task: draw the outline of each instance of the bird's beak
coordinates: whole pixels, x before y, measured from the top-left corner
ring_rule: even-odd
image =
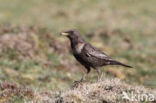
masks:
[[[61,35],[66,36],[70,35],[69,34],[69,33],[62,32]]]

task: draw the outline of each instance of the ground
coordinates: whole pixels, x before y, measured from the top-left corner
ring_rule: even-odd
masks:
[[[16,84],[10,83],[5,82],[0,85],[0,88],[2,92],[0,96],[0,102],[8,103],[9,102],[19,102],[21,103],[23,101],[27,103],[126,103],[124,102],[129,103],[155,103],[156,99],[155,100],[156,92],[156,91],[148,88],[144,88],[143,86],[129,85],[123,82],[122,83],[119,79],[113,78],[115,79],[104,79],[100,82],[88,83],[89,82],[82,83],[76,86],[74,86],[70,89],[62,91],[58,91],[54,92],[51,91],[43,92],[34,91],[30,89],[22,87]]]
[[[84,38],[93,45],[103,51],[108,55],[117,60],[121,61],[134,67],[133,69],[129,69],[117,66],[109,66],[101,68],[105,74],[105,78],[118,78],[130,85],[142,85],[146,88],[151,88],[155,89],[156,85],[156,67],[155,63],[156,57],[155,53],[156,51],[155,44],[156,46],[156,23],[155,19],[156,15],[155,6],[156,1],[154,0],[149,1],[145,0],[140,1],[136,0],[120,0],[116,1],[112,0],[98,0],[94,1],[84,0],[75,1],[69,0],[70,1],[52,0],[26,0],[28,1],[15,0],[11,3],[9,0],[0,1],[0,77],[1,84],[5,83],[5,82],[18,85],[23,88],[28,88],[39,93],[46,92],[52,92],[65,91],[70,88],[75,80],[79,80],[84,72],[83,68],[73,57],[69,48],[70,45],[68,39],[64,38],[59,35],[60,32],[69,29],[78,29]],[[87,78],[88,83],[92,82],[92,83],[96,82],[97,75],[93,69]],[[22,97],[17,100],[15,96],[15,101],[23,101]],[[9,99],[3,99],[7,101]]]

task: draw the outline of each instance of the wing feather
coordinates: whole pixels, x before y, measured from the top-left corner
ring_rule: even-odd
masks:
[[[86,55],[89,57],[95,57],[99,59],[109,60],[113,60],[111,58],[104,53],[99,50],[96,48],[95,48],[89,44],[87,44],[86,47],[86,52],[87,50]]]

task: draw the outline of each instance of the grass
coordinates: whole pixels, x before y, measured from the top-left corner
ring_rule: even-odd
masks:
[[[107,78],[117,77],[131,84],[137,84],[152,88],[156,88],[156,67],[155,63],[156,57],[155,52],[156,38],[155,34],[156,30],[156,24],[155,19],[156,15],[155,6],[156,0],[149,0],[151,1],[144,0],[140,1],[136,0],[117,0],[119,1],[111,0],[99,0],[93,1],[85,0],[74,1],[70,0],[66,1],[58,0],[26,0],[28,1],[15,0],[12,3],[8,0],[0,0],[0,75],[0,81],[14,82],[20,85],[36,90],[37,87],[39,91],[56,91],[69,89],[74,81],[80,79],[83,73],[82,67],[77,63],[70,53],[68,45],[69,44],[68,40],[58,36],[60,32],[65,30],[74,28],[78,29],[86,40],[106,53],[116,59],[131,65],[136,69],[127,69],[122,67],[112,66],[103,67],[103,71]],[[97,74],[92,71],[88,76],[87,80],[92,82],[96,81]]]
[[[53,92],[47,91],[49,92],[44,92],[34,91],[30,89],[24,88],[16,84],[10,83],[1,83],[0,88],[3,93],[3,95],[0,95],[1,98],[0,101],[13,102],[35,102],[39,102],[50,103],[48,102],[57,103],[67,103],[65,102],[72,103],[86,103],[84,102],[97,103],[101,102],[108,103],[112,102],[129,103],[133,103],[130,101],[133,100],[135,100],[132,102],[141,103],[149,103],[149,101],[154,100],[156,100],[150,95],[151,93],[154,97],[156,94],[150,89],[144,88],[143,86],[139,86],[129,85],[122,82],[118,79],[102,79],[104,80],[100,82],[88,83],[82,83],[76,86],[71,89],[65,91]],[[123,99],[123,90],[131,100]],[[146,97],[142,98],[143,97],[137,97],[142,94],[140,93],[146,93],[147,99]],[[133,97],[132,93],[135,94],[137,95]],[[11,99],[6,99],[9,98]]]

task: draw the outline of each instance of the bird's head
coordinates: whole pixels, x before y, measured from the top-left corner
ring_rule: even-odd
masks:
[[[69,30],[64,32],[63,32],[60,34],[67,37],[72,41],[77,41],[81,42],[84,41],[80,35],[80,33],[76,30]]]
[[[71,39],[72,39],[76,38],[80,36],[79,32],[76,30],[67,30],[69,31],[62,32],[61,35],[65,36]]]

